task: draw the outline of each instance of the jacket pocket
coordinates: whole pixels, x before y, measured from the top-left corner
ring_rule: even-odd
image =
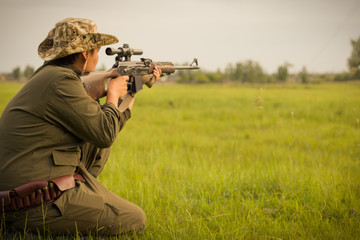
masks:
[[[52,157],[54,165],[51,169],[50,178],[50,179],[65,175],[72,174],[75,172],[77,166],[79,166],[81,154],[81,152],[79,148],[74,148],[76,149],[57,150],[53,150],[52,153]]]

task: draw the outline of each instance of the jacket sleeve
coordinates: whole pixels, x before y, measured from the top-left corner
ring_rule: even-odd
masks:
[[[87,94],[82,84],[81,80],[74,76],[74,78],[70,77],[65,78],[58,82],[54,88],[53,93],[47,105],[45,116],[46,119],[55,125],[64,128],[72,134],[84,141],[89,142],[100,148],[109,147],[115,140],[119,132],[124,126],[126,122],[131,116],[130,110],[128,109],[122,113],[111,103],[106,103],[102,106],[91,98]]]

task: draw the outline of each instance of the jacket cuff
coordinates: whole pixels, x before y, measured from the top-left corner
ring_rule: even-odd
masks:
[[[115,114],[118,119],[124,121],[125,119],[125,121],[131,118],[131,113],[130,109],[126,109],[124,112],[120,112],[120,111],[113,103],[107,102],[109,103],[105,103],[102,107],[103,109],[106,108],[110,108]]]
[[[131,118],[131,110],[128,108],[122,113],[119,114],[123,115],[124,119],[128,120],[129,119]]]

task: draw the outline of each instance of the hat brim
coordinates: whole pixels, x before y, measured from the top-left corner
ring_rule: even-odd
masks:
[[[41,58],[46,61],[49,61],[68,56],[69,55],[86,51],[89,51],[100,47],[117,43],[119,40],[115,36],[107,34],[99,33],[90,33],[85,35],[79,36],[75,38],[70,42],[59,42],[54,44],[53,40],[51,38],[47,38],[42,42],[40,44],[38,48],[38,53]]]

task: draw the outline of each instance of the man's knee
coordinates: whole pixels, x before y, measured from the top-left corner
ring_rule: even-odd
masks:
[[[145,229],[146,221],[146,216],[144,211],[139,207],[138,208],[133,214],[133,217],[132,217],[130,222],[127,228],[128,228],[129,231],[141,232]]]
[[[118,213],[117,218],[116,224],[113,224],[115,225],[108,227],[110,228],[108,233],[113,234],[120,234],[132,232],[140,233],[141,232],[145,229],[146,223],[146,216],[144,211],[139,207],[134,204],[130,204],[126,209],[123,209]]]

